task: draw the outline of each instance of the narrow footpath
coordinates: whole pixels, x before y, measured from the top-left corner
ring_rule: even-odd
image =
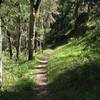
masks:
[[[36,66],[35,73],[35,81],[36,85],[35,90],[35,99],[38,100],[50,100],[50,96],[48,86],[48,82],[47,67],[48,61],[52,52],[52,50],[48,50],[48,53],[43,56],[39,61],[39,65]]]

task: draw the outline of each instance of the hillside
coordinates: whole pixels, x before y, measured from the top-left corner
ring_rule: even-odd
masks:
[[[81,38],[75,39],[74,38],[70,40],[68,44],[63,45],[56,48],[55,48],[48,65],[48,69],[49,83],[51,89],[51,93],[54,98],[53,100],[99,100],[100,98],[100,76],[100,47],[98,47],[98,45],[100,42],[97,40],[93,42],[90,43],[86,41],[92,40],[91,39],[93,35],[89,34],[89,31],[88,34],[85,36]]]

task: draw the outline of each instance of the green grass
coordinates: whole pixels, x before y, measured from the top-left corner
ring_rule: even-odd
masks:
[[[96,52],[97,49],[93,48],[86,47],[86,41],[84,42],[78,43],[81,41],[73,39],[68,44],[61,46],[55,49],[50,59],[48,66],[48,71],[49,83],[51,91],[53,98],[52,100],[100,100],[100,52]]]
[[[27,60],[27,55],[23,54],[21,54],[19,59],[17,62],[15,57],[12,58],[14,59],[9,59],[8,53],[5,52],[3,55],[3,79],[2,86],[0,90],[0,100],[31,100],[33,97],[33,90],[32,90],[35,85],[34,80],[34,69],[36,64],[37,64],[36,60],[28,61]]]
[[[0,88],[0,100],[30,100],[35,99],[35,96],[36,98],[34,91],[35,93],[34,89],[35,85],[36,85],[34,81],[35,77],[35,67],[38,63],[38,59],[40,59],[47,51],[46,49],[43,53],[41,52],[37,52],[36,55],[35,59],[34,59],[30,61],[27,60],[27,55],[25,53],[21,53],[18,61],[17,59],[16,61],[15,52],[12,59],[10,59],[8,52],[4,52],[2,58],[3,56],[3,81]]]
[[[100,46],[99,48],[100,42],[100,37],[94,37],[98,34],[94,34],[99,32],[99,26],[97,29],[93,31],[94,30],[90,31],[83,36],[77,39],[72,38],[69,42],[69,43],[58,47],[54,49],[54,51],[51,56],[50,60],[48,64],[48,75],[50,90],[52,98],[52,100],[100,100]],[[15,57],[14,56],[12,60],[9,59],[8,53],[5,52],[3,55],[3,81],[2,86],[0,90],[0,100],[30,100],[34,99],[34,93],[33,89],[35,85],[34,80],[34,70],[37,63],[37,61],[35,61],[45,55],[48,51],[49,50],[45,50],[43,54],[39,52],[36,55],[36,60],[29,61],[27,61],[27,57],[24,53],[20,55],[20,58],[17,62]],[[92,23],[88,24],[91,25],[91,24]],[[94,39],[96,38],[97,40]]]

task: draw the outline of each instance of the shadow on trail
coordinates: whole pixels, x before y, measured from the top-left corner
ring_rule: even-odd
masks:
[[[1,91],[0,89],[0,100],[33,100],[35,97],[34,92],[32,88],[33,88],[33,83],[28,81],[27,79],[25,82],[25,84],[21,84],[21,83],[13,87],[11,87],[11,89],[7,90],[3,90]],[[29,82],[26,82],[27,81]]]
[[[65,72],[61,74],[50,84],[49,83],[51,91],[51,92],[53,99],[51,100],[100,100],[100,63],[98,59],[98,61],[96,60],[97,61],[92,61],[89,63],[82,65],[84,66],[79,66],[75,69],[69,71],[68,69],[66,72]]]
[[[36,73],[35,78],[35,83],[36,85],[34,89],[35,91],[36,96],[35,100],[50,100],[48,89],[48,84],[47,71],[47,67],[49,56],[49,54],[51,50],[50,49],[48,54],[43,56],[39,61],[38,63],[40,63],[36,66],[35,75]]]

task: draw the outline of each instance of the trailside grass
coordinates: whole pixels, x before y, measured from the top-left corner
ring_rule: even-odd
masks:
[[[85,42],[80,42],[79,39],[73,40],[68,43],[68,44],[60,46],[60,47],[55,48],[53,53],[48,64],[48,71],[49,85],[52,98],[52,100],[99,100],[100,98],[100,51],[99,53],[100,49],[99,47],[92,48],[88,46],[89,47],[86,47],[87,43]]]
[[[17,61],[15,57],[12,58],[14,59],[9,59],[8,53],[6,52],[4,52],[3,55],[3,81],[1,85],[0,92],[0,100],[33,100],[31,99],[35,97],[34,96],[33,89],[35,85],[34,80],[35,74],[34,76],[34,71],[35,65],[38,63],[35,60],[27,61],[27,55],[23,54],[25,53],[21,54],[20,55],[19,61],[18,59]]]

